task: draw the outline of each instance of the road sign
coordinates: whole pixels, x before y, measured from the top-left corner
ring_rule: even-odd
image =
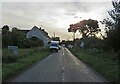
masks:
[[[18,55],[18,46],[8,46],[8,49],[12,51],[15,55]]]

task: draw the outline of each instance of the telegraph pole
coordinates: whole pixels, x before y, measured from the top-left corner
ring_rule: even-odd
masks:
[[[55,31],[54,33],[54,38],[55,36]]]
[[[73,42],[75,39],[75,32],[73,32]]]

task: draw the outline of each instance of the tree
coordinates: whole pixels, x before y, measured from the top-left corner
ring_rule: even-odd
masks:
[[[72,32],[73,34],[73,41],[75,38],[75,34],[78,29],[77,30],[76,24],[70,24],[70,26],[69,24],[70,28],[68,28],[68,32]]]
[[[109,11],[108,10],[108,14],[109,14],[111,18],[107,18],[102,21],[101,23],[106,25],[105,26],[107,30],[107,32],[111,32],[109,31],[116,29],[114,28],[119,27],[120,21],[120,1],[118,0],[114,0],[112,1],[113,9]]]
[[[17,33],[19,32],[17,31],[15,31],[15,30],[11,32],[11,37],[12,41],[11,45],[18,46],[20,48],[22,47],[22,43],[23,45],[25,38],[26,40],[26,35],[22,32]]]
[[[97,34],[100,30],[99,26],[98,25],[98,21],[96,20],[89,19],[87,20],[83,20],[78,23],[74,24],[71,24],[69,30],[68,28],[68,32],[71,32],[76,33],[76,32],[78,29],[81,35],[82,33],[82,37],[95,36],[95,34]]]
[[[120,33],[119,35],[120,29],[120,1],[118,0],[114,0],[112,1],[113,9],[109,11],[108,10],[108,14],[109,14],[111,18],[107,19],[105,19],[103,20],[103,24],[105,24],[107,31],[106,29],[107,37],[105,40],[107,46],[112,48],[116,51],[120,49],[119,47],[120,45]]]
[[[11,32],[9,31],[9,27],[10,26],[6,25],[2,27],[2,48],[5,47],[6,47],[11,44],[12,40],[11,42]]]
[[[82,35],[83,37],[94,36],[99,32],[101,31],[98,25],[98,21],[97,20],[87,19],[89,20],[84,20],[79,23],[79,32],[83,34]]]
[[[27,48],[36,47],[43,46],[44,45],[43,41],[36,37],[31,37],[33,38],[26,39],[26,40],[23,44],[24,46],[22,47]]]
[[[14,27],[13,26],[12,31],[9,31],[9,26],[6,25],[2,27],[2,48],[7,48],[9,46],[18,46],[19,48],[23,48],[38,47],[44,45],[42,40],[38,39],[39,38],[34,37],[30,39],[26,39],[26,33],[22,32],[24,31],[19,31],[18,28]]]
[[[17,31],[19,29],[15,27],[14,28],[13,26],[12,31]]]
[[[9,32],[9,27],[10,26],[6,25],[2,27],[2,34],[4,34]]]
[[[115,22],[115,25],[118,25],[120,21],[120,1],[118,0],[114,0],[112,1],[113,9],[112,10],[108,12],[111,17]]]

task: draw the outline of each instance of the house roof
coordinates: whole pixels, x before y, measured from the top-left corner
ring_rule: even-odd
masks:
[[[31,31],[29,30],[17,30],[18,32],[22,32],[26,34],[27,34],[27,32]]]

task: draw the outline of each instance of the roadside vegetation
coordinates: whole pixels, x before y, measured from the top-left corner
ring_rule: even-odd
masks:
[[[120,1],[118,0],[112,0],[113,9],[111,9],[108,13],[110,17],[106,17],[106,18],[100,21],[95,20],[91,19],[83,20],[77,23],[70,24],[70,26],[67,31],[73,33],[73,41],[67,41],[63,40],[62,43],[66,45],[75,56],[84,62],[91,66],[97,71],[101,74],[107,79],[112,82],[120,82],[120,73],[119,69],[120,67],[119,63],[120,59],[120,33]],[[26,32],[21,31],[17,28],[13,27],[11,32],[8,25],[6,25],[2,27],[2,33],[1,31],[2,37],[2,72],[3,80],[5,80],[11,76],[15,75],[16,74],[25,69],[32,64],[42,59],[50,54],[49,50],[46,48],[41,48],[44,46],[43,41],[35,37],[27,39],[26,36]],[[18,46],[19,52],[18,56],[15,55],[8,50],[8,46]],[[78,30],[82,38],[78,39],[75,38],[75,35]],[[99,26],[99,24],[104,25],[104,29],[103,27],[105,33],[103,35],[101,29]],[[43,30],[47,35],[49,34]],[[1,44],[1,40],[0,42]]]
[[[18,48],[22,48],[26,49],[27,48],[31,48],[36,47],[43,46],[43,41],[34,36],[35,37],[30,38],[26,38],[26,35],[28,31],[27,32],[24,30],[19,30],[19,29],[14,27],[14,29],[13,27],[11,32],[10,29],[8,25],[4,25],[2,28],[2,48],[7,48],[9,46],[18,46]]]
[[[26,33],[27,35],[28,30],[20,30],[17,28],[16,27],[12,28],[12,31],[10,31],[10,29],[8,25],[4,25],[2,28],[2,33],[1,31],[2,35],[2,80],[4,81],[9,78],[17,74],[26,69],[31,65],[37,62],[38,61],[39,61],[50,54],[50,52],[47,47],[45,49],[43,41],[34,36],[35,37],[30,38],[26,38]],[[14,54],[16,53],[12,50],[8,49],[8,46],[12,46],[13,48],[13,46],[18,47],[18,54]],[[44,31],[46,34],[48,33]]]
[[[67,47],[68,47],[73,54],[81,60],[85,62],[86,63],[91,66],[100,73],[107,79],[112,82],[120,82],[120,73],[119,69],[120,67],[119,63],[120,59],[120,33],[120,4],[119,6],[120,1],[118,0],[112,0],[113,9],[109,10],[108,13],[110,17],[107,17],[101,21],[99,22],[104,25],[104,29],[105,33],[103,35],[102,33],[97,20],[87,19],[89,20],[83,20],[75,24],[71,24],[69,28],[68,27],[68,32],[72,32],[73,34],[73,41],[69,41],[65,42]],[[76,31],[79,31],[82,38],[78,39],[75,38],[75,35]]]
[[[38,61],[39,61],[44,58],[50,54],[50,51],[46,48],[32,48],[30,49],[20,49],[19,51],[19,55],[17,56],[12,55],[12,53],[11,53],[5,49],[3,49],[3,53],[2,57],[3,56],[2,71],[2,79],[4,82],[7,78],[11,78],[10,77],[15,75],[26,69],[31,65],[37,62]]]
[[[113,82],[117,82],[119,81],[118,77],[119,79],[119,75],[117,74],[120,74],[118,67],[120,67],[118,58],[116,58],[117,56],[115,52],[113,51],[105,51],[101,49],[95,48],[80,49],[80,47],[76,47],[74,46],[73,48],[69,49],[76,57],[92,67],[102,75],[109,81]]]

